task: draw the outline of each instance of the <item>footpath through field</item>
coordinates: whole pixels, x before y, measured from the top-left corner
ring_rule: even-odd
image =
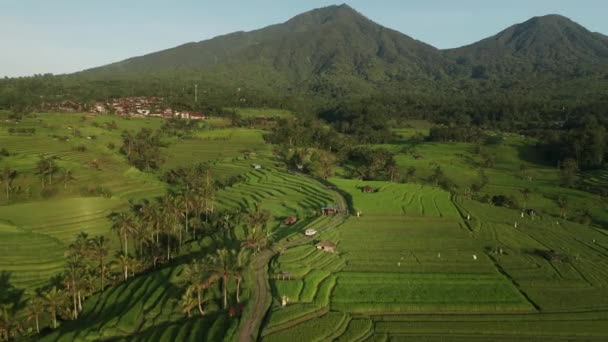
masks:
[[[262,322],[271,303],[268,269],[268,265],[273,256],[283,250],[305,244],[310,242],[310,238],[306,236],[301,237],[289,240],[284,240],[260,252],[253,260],[252,265],[254,279],[251,300],[253,306],[248,315],[245,321],[241,323],[239,338],[239,342],[257,341],[259,335]],[[324,226],[317,229],[319,231],[324,231],[342,224],[345,220],[348,214],[340,214],[332,217]],[[337,191],[331,190],[341,211],[348,210],[346,201],[342,195]],[[317,181],[312,180],[320,186],[325,186]]]

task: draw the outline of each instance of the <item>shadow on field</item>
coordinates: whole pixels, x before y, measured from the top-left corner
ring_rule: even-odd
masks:
[[[21,309],[24,305],[24,290],[16,288],[11,282],[12,273],[7,271],[0,271],[0,305],[9,305],[16,309]]]
[[[520,160],[535,164],[544,166],[551,167],[555,166],[550,160],[547,156],[551,153],[544,148],[531,145],[524,145],[517,147],[518,156]]]

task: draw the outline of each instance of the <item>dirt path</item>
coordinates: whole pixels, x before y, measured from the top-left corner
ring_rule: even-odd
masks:
[[[254,285],[252,293],[252,301],[253,307],[246,321],[241,323],[239,338],[239,342],[246,342],[258,340],[261,326],[264,318],[271,304],[271,300],[268,270],[268,265],[273,256],[282,250],[311,242],[310,237],[302,236],[289,241],[284,240],[271,247],[260,252],[253,261]],[[337,226],[345,221],[347,215],[336,215],[322,227],[316,230],[323,231]],[[347,210],[347,205],[345,199],[336,191],[332,191],[339,207],[343,210]],[[325,186],[320,183],[317,184],[322,187]]]

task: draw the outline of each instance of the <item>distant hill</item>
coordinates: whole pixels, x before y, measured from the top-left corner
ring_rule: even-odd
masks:
[[[552,108],[566,108],[566,99],[576,105],[582,97],[589,103],[605,100],[605,90],[608,85],[608,36],[591,31],[563,16],[553,15],[533,18],[473,44],[454,49],[440,50],[396,31],[377,24],[347,5],[340,5],[317,9],[298,15],[283,23],[248,32],[236,32],[200,42],[195,42],[69,75],[53,77],[0,81],[0,108],[14,108],[16,102],[22,101],[21,107],[32,107],[31,103],[70,98],[83,102],[126,96],[160,96],[179,107],[190,108],[208,105],[217,108],[242,106],[286,108],[309,111],[334,107],[339,102],[358,102],[361,109],[374,101],[382,105],[381,112],[395,111],[389,115],[440,113],[449,113],[465,107],[464,103],[498,100],[498,112],[513,103],[513,96],[528,104],[532,101],[554,101]],[[203,101],[193,104],[195,83]]]
[[[249,32],[238,32],[195,43],[191,43],[86,71],[82,74],[110,77],[126,73],[144,73],[148,74],[185,71],[199,72],[203,74],[220,73],[227,80],[246,80],[272,76],[274,82],[296,86],[305,83],[307,87],[333,81],[363,87],[367,84],[396,80],[433,79],[442,75],[448,62],[437,49],[398,32],[374,23],[347,5],[340,5],[313,10],[297,16],[284,23]]]
[[[520,75],[525,73],[568,76],[572,77],[581,76],[598,71],[605,70],[608,65],[608,37],[601,34],[591,32],[582,26],[565,17],[558,15],[548,15],[533,18],[523,23],[512,26],[494,36],[482,40],[476,43],[459,48],[445,51],[445,55],[459,64],[468,64],[478,67],[474,73],[476,77],[484,77],[483,73],[493,74],[497,77],[513,75]]]

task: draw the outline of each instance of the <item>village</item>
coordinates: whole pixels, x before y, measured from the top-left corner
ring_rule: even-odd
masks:
[[[152,97],[127,97],[114,99],[106,102],[96,102],[90,109],[91,112],[97,114],[114,114],[119,116],[140,117],[138,118],[149,117],[161,117],[167,119],[173,118],[195,120],[205,120],[207,116],[200,112],[188,111],[184,110],[180,111],[167,107],[164,103],[162,98]]]

